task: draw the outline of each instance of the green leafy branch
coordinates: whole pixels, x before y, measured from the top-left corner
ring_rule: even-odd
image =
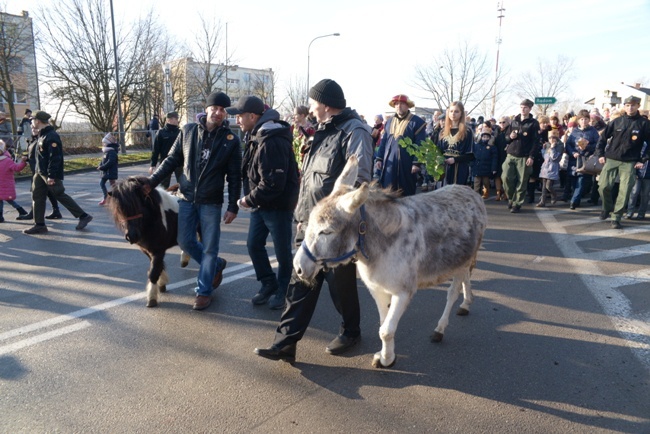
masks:
[[[445,158],[442,152],[430,138],[421,141],[419,145],[414,144],[412,140],[407,137],[399,140],[399,145],[406,149],[407,153],[415,158],[417,162],[424,164],[429,175],[433,177],[436,181],[440,180],[444,174],[445,170]]]

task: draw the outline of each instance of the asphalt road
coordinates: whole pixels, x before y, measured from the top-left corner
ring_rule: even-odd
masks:
[[[583,208],[569,212],[567,204],[537,211],[527,205],[519,215],[509,214],[503,202],[487,201],[490,222],[472,281],[476,299],[468,317],[452,317],[442,344],[428,342],[444,306],[446,285],[418,292],[402,320],[396,335],[397,364],[391,371],[371,368],[372,354],[379,350],[378,315],[370,295],[361,285],[362,343],[349,354],[331,357],[323,350],[336,333],[340,320],[325,289],[309,330],[299,345],[296,365],[256,358],[253,348],[270,345],[280,313],[249,303],[258,288],[245,246],[248,218],[244,212],[230,225],[222,226],[222,254],[229,263],[212,307],[202,312],[191,311],[196,264],[180,269],[178,248],[171,250],[166,260],[171,280],[158,308],[146,309],[144,288],[148,261],[138,249],[128,244],[101,207],[97,173],[66,176],[66,190],[95,218],[85,231],[75,231],[76,221],[63,209],[64,219],[51,223],[47,236],[28,236],[20,233],[29,223],[15,221],[15,211],[5,203],[5,223],[0,224],[0,433],[84,432],[282,432],[286,433],[411,432],[549,433],[650,432],[650,222],[624,222],[624,231],[614,231],[598,219],[599,208]],[[26,183],[19,183],[19,204],[29,204]],[[120,169],[120,176],[145,172],[146,165]]]

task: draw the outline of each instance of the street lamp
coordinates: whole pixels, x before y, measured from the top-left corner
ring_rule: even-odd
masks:
[[[309,91],[310,85],[309,79],[310,73],[310,50],[312,43],[318,39],[333,36],[340,36],[340,33],[334,33],[330,34],[318,36],[311,40],[308,46],[308,55],[307,76],[307,91]]]

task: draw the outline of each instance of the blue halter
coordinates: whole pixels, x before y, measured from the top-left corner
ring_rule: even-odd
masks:
[[[316,258],[306,245],[305,240],[302,241],[301,246],[308,258],[315,263],[320,264],[326,268],[330,268],[327,263],[333,264],[341,262],[355,256],[360,251],[367,260],[369,258],[365,250],[365,236],[367,227],[366,222],[366,217],[365,206],[362,204],[360,208],[361,220],[358,227],[358,240],[355,245],[354,249],[340,256],[332,258],[320,259]]]

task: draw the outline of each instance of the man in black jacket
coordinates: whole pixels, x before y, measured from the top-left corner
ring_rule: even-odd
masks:
[[[532,174],[534,158],[539,149],[538,139],[540,127],[530,112],[534,104],[531,100],[525,99],[520,104],[521,113],[515,117],[505,132],[507,155],[502,167],[502,179],[505,192],[509,200],[509,208],[512,213],[518,213],[524,200],[530,175]]]
[[[633,96],[624,99],[624,106],[625,114],[610,122],[600,137],[595,153],[599,158],[599,162],[604,165],[599,180],[599,191],[603,201],[603,205],[600,219],[605,220],[611,215],[611,227],[617,229],[622,229],[620,222],[628,201],[630,192],[635,182],[635,169],[643,168],[643,163],[648,160],[648,151],[642,156],[643,142],[650,143],[650,121],[639,114],[640,98]],[[620,186],[615,205],[613,202],[612,192],[617,176],[620,180]]]
[[[151,165],[149,169],[150,176],[154,172],[159,160],[162,162],[167,156],[180,131],[179,126],[179,116],[177,112],[169,112],[166,116],[166,121],[164,127],[159,130],[154,140],[153,149],[151,159]],[[180,177],[182,173],[182,167],[177,167],[174,172],[176,179],[176,183],[180,182]],[[171,175],[159,183],[166,189],[170,187]]]
[[[32,191],[34,226],[23,231],[26,234],[40,234],[47,233],[48,229],[45,225],[45,208],[48,191],[52,192],[57,201],[65,207],[74,217],[80,219],[75,229],[79,230],[84,229],[93,217],[85,212],[65,191],[63,184],[64,172],[64,163],[62,145],[60,137],[49,123],[50,115],[43,111],[37,111],[32,121],[33,127],[39,131],[39,135],[35,150],[36,164],[36,170],[33,178]]]
[[[262,287],[252,299],[252,304],[259,305],[269,303],[269,307],[274,310],[281,309],[285,306],[285,297],[292,270],[292,215],[298,199],[298,168],[293,151],[292,142],[293,138],[289,124],[281,120],[278,112],[272,109],[265,109],[263,101],[256,96],[247,96],[239,99],[237,105],[228,109],[227,113],[236,115],[237,122],[245,134],[246,141],[242,172],[249,185],[244,187],[245,195],[239,202],[240,209],[253,210],[250,219],[247,246],[256,274],[256,279],[262,283]],[[271,266],[266,247],[266,241],[270,232],[272,238],[278,264],[277,278]]]
[[[298,223],[295,241],[298,247],[303,240],[310,212],[321,199],[332,193],[336,180],[343,170],[349,156],[356,155],[359,160],[359,169],[357,183],[369,182],[371,178],[373,153],[373,140],[370,134],[370,127],[362,121],[356,112],[348,107],[341,87],[334,80],[324,79],[312,87],[309,93],[310,109],[319,123],[311,143],[304,156],[298,203],[294,216]],[[331,297],[337,310],[343,318],[339,334],[326,348],[327,353],[334,355],[344,353],[360,341],[360,310],[357,290],[356,265],[351,263],[326,271],[322,270],[310,285],[304,282],[293,272],[287,293],[287,305],[276,331],[274,344],[268,349],[255,348],[255,353],[262,357],[294,363],[297,342],[302,338],[314,313],[322,285],[327,280]]]
[[[206,115],[200,118],[199,123],[187,123],[181,131],[167,157],[149,179],[152,187],[157,186],[178,167],[183,167],[179,191],[178,241],[182,250],[190,255],[200,266],[197,281],[196,298],[192,309],[202,310],[208,307],[212,300],[211,293],[221,282],[226,261],[218,257],[219,249],[221,212],[224,200],[225,181],[228,181],[228,206],[223,218],[224,224],[229,224],[236,218],[238,210],[237,202],[241,192],[241,151],[239,138],[233,133],[229,126],[225,109],[231,105],[230,99],[224,92],[213,92],[207,99]],[[198,241],[196,231],[200,224],[202,239]]]

